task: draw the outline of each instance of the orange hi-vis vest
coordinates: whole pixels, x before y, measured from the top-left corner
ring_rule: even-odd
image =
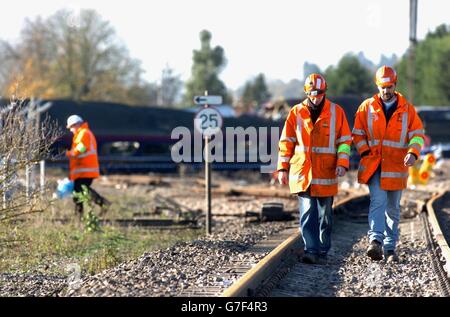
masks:
[[[424,143],[424,132],[422,123],[413,105],[409,104],[405,98],[400,93],[396,92],[397,100],[397,108],[387,124],[382,106],[382,102],[379,96],[375,95],[371,98],[365,100],[359,107],[355,116],[355,124],[352,132],[353,140],[357,150],[361,154],[369,150],[371,152],[362,158],[359,165],[358,176],[358,182],[367,184],[369,180],[381,163],[380,187],[384,190],[398,190],[405,189],[407,185],[408,171],[408,167],[404,165],[404,159],[407,153],[412,153],[419,157],[421,149]]]
[[[99,167],[97,151],[97,143],[94,135],[89,128],[87,122],[84,122],[81,126],[74,134],[71,149],[68,154],[70,162],[69,167],[69,180],[75,180],[81,178],[97,178],[99,175]]]
[[[348,169],[351,143],[351,134],[345,114],[342,108],[326,99],[322,111],[314,125],[307,107],[308,99],[299,104],[294,106],[288,114],[279,143],[279,152],[277,170],[289,170],[289,185],[291,193],[306,192],[310,186],[310,194],[314,197],[336,196],[338,189],[338,180],[336,174],[337,164]]]

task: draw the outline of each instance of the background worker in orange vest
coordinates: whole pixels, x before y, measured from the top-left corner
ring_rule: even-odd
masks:
[[[369,186],[370,193],[369,222],[370,228],[368,232],[369,244],[367,255],[373,260],[383,260],[383,248],[387,262],[398,262],[398,257],[395,250],[399,235],[398,228],[400,217],[400,201],[402,190],[407,187],[408,167],[413,165],[419,156],[424,142],[424,132],[422,123],[413,105],[409,103],[401,94],[395,91],[397,79],[396,71],[390,67],[382,66],[376,72],[375,80],[379,93],[364,101],[357,110],[353,132],[353,141],[361,157],[358,173],[358,181]]]
[[[82,185],[85,185],[88,189],[92,200],[102,208],[100,215],[103,215],[107,210],[111,203],[100,195],[90,187],[94,179],[99,176],[99,166],[97,152],[97,145],[95,137],[88,125],[79,115],[71,115],[67,120],[67,127],[73,134],[73,138],[71,150],[66,152],[66,156],[68,157],[70,162],[69,167],[69,179],[74,181],[74,191],[78,193],[82,192]],[[83,211],[83,203],[79,202],[76,197],[74,197],[75,209],[81,218]]]
[[[289,113],[279,142],[278,171],[278,179],[281,184],[289,184],[291,193],[298,194],[302,237],[305,245],[303,263],[324,263],[328,252],[331,246],[332,210],[333,196],[337,194],[338,188],[337,176],[344,176],[349,165],[351,134],[345,114],[342,108],[325,98],[327,86],[325,79],[320,74],[311,74],[305,79],[304,91],[307,97],[303,102],[293,107]]]

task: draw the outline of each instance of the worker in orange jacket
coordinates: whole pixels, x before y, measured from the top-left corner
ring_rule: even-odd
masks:
[[[395,251],[399,233],[398,228],[400,216],[400,201],[402,190],[407,187],[408,167],[413,165],[419,156],[424,142],[424,132],[422,123],[413,105],[408,102],[403,95],[396,91],[397,75],[394,69],[383,65],[376,72],[375,80],[379,93],[364,101],[359,107],[355,116],[354,128],[352,132],[354,145],[361,156],[358,173],[358,183],[368,184],[370,192],[369,223],[370,228],[368,232],[369,244],[367,255],[373,260],[383,260],[383,254],[387,262],[398,262],[398,256]]]
[[[304,91],[307,97],[303,102],[294,106],[288,114],[279,143],[279,152],[277,169],[279,183],[284,184],[289,183],[291,193],[297,194],[299,199],[300,221],[302,235],[305,246],[303,259],[304,263],[321,263],[326,262],[327,253],[331,246],[332,210],[333,196],[337,194],[338,188],[338,181],[337,176],[344,176],[349,166],[349,160],[351,140],[351,134],[345,113],[341,107],[327,99],[325,94],[327,87],[324,77],[318,74],[311,74],[305,79]]]
[[[74,181],[74,192],[81,193],[83,184],[87,188],[92,200],[101,207],[101,215],[106,212],[111,203],[90,187],[95,178],[99,177],[99,166],[97,152],[97,145],[95,137],[88,125],[79,115],[71,115],[67,120],[67,127],[73,134],[71,150],[66,152],[66,155],[69,159],[69,179]],[[83,212],[83,203],[78,201],[79,200],[74,196],[75,209],[81,218]]]

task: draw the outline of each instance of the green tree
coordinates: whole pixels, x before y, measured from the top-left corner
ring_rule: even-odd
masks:
[[[304,81],[307,77],[309,75],[312,73],[321,73],[320,69],[316,64],[305,61],[303,65],[303,76],[302,81]]]
[[[350,53],[346,53],[339,61],[337,66],[331,66],[327,68],[324,75],[328,85],[328,94],[333,95],[354,95],[367,96],[377,92],[373,80],[373,74],[365,67],[361,64],[356,56]]]
[[[414,104],[418,105],[450,105],[450,74],[448,70],[450,69],[450,25],[439,25],[435,31],[428,34],[424,40],[418,42],[414,52],[415,58]],[[398,90],[408,98],[409,93],[408,86],[408,60],[410,52],[407,52],[401,59],[396,67],[398,75]]]
[[[242,97],[244,103],[247,104],[255,103],[257,105],[269,100],[271,98],[271,94],[269,93],[268,88],[266,84],[265,78],[263,74],[259,74],[253,81],[249,81],[245,84]]]
[[[228,95],[226,86],[219,78],[219,74],[224,68],[226,64],[223,47],[218,46],[211,48],[211,33],[206,30],[200,31],[201,49],[193,51],[193,64],[191,70],[191,78],[186,84],[186,92],[184,98],[184,102],[188,105],[193,104],[193,97],[196,95],[202,95],[206,89],[209,95],[221,95],[225,103],[231,103],[231,96]]]

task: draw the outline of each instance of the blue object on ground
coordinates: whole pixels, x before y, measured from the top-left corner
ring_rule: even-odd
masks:
[[[58,184],[56,193],[58,198],[61,199],[71,196],[74,188],[74,183],[67,178],[62,179],[64,180],[57,180]]]

